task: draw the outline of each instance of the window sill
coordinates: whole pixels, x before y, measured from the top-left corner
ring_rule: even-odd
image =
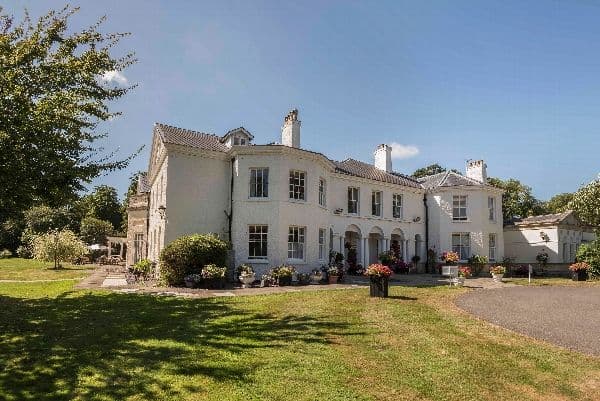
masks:
[[[306,200],[296,199],[288,199],[288,200],[290,203],[305,204],[307,203]]]
[[[471,223],[471,220],[456,220],[452,219],[452,222],[455,223]]]
[[[269,260],[267,259],[247,259],[248,260],[244,262],[246,263],[251,264],[269,264]]]
[[[286,263],[297,265],[305,265],[308,263],[304,260],[294,259],[287,259]]]
[[[248,197],[247,200],[250,201],[255,201],[260,202],[268,201],[272,200],[268,197]]]

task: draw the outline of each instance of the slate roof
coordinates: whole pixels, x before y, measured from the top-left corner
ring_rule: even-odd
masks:
[[[147,174],[143,173],[138,176],[137,193],[140,194],[147,193],[151,191],[151,187],[149,182],[148,179]]]
[[[568,217],[572,212],[570,209],[562,213],[533,216],[530,217],[513,219],[509,224],[521,225],[536,224],[558,224]]]
[[[416,188],[422,188],[418,181],[410,177],[397,173],[389,173],[382,170],[378,169],[372,165],[353,159],[347,159],[340,162],[334,161],[335,167],[336,165],[335,171],[339,173],[365,178],[373,180]]]
[[[159,135],[162,141],[166,143],[187,146],[214,151],[225,152],[229,150],[221,141],[221,137],[213,134],[208,134],[204,133],[180,128],[160,123],[155,123],[155,130]]]
[[[480,182],[462,175],[456,173],[452,171],[448,171],[424,177],[418,179],[418,182],[422,184],[424,188],[429,189],[434,189],[438,187],[466,186],[480,186],[485,185]]]

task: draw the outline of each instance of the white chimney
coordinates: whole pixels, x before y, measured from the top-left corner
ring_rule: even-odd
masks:
[[[385,144],[381,144],[377,146],[377,147],[374,153],[374,164],[376,168],[388,172],[392,172],[392,165],[391,154],[392,148]]]
[[[466,167],[466,176],[479,182],[483,183],[487,183],[487,166],[483,160],[468,160]]]
[[[296,148],[300,148],[300,133],[301,121],[298,120],[298,110],[293,108],[287,115],[284,119],[284,123],[282,127],[281,138],[281,143],[286,146]]]

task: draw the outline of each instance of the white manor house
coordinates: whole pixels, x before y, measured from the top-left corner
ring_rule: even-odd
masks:
[[[214,233],[232,244],[232,265],[251,264],[258,273],[280,264],[290,264],[303,272],[327,264],[331,250],[346,254],[351,247],[356,251],[358,264],[366,265],[377,262],[380,253],[393,247],[408,263],[416,255],[420,257],[419,270],[423,269],[428,249],[434,249],[439,256],[445,250],[456,250],[464,261],[473,254],[486,255],[492,261],[502,261],[503,254],[502,191],[486,184],[486,165],[483,160],[468,161],[465,176],[449,171],[417,180],[392,170],[391,147],[382,143],[375,148],[373,164],[351,159],[335,161],[320,153],[301,148],[301,126],[297,110],[292,110],[284,119],[280,144],[254,144],[252,134],[242,127],[234,129],[221,136],[192,131],[158,123],[154,125],[151,154],[147,173],[139,181],[137,195],[130,201],[128,235],[128,265],[144,257],[158,263],[160,251],[170,242],[183,235],[195,233]]]

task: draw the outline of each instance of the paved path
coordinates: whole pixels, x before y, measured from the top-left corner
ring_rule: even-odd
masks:
[[[460,297],[456,303],[461,308],[492,323],[535,338],[540,339],[574,350],[593,355],[600,356],[600,287],[534,287],[516,286],[510,288],[472,291]]]

